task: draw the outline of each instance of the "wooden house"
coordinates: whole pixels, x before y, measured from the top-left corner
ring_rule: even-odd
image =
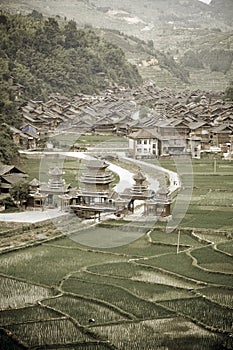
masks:
[[[27,180],[28,176],[27,174],[15,166],[13,165],[8,165],[0,164],[0,194],[4,194],[9,193],[11,188],[17,183],[21,182],[25,182]]]

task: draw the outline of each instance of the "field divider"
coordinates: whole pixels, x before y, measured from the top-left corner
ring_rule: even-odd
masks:
[[[103,342],[106,340],[99,335],[91,331],[89,328],[82,325],[76,319],[70,315],[60,310],[50,306],[42,304],[39,300],[39,305],[46,308],[61,314],[62,315],[67,319],[71,321],[74,325],[81,333],[86,335],[89,337],[95,339],[93,340],[98,340],[102,342]],[[115,349],[117,348],[113,348],[111,349]],[[109,345],[111,345],[110,342]]]
[[[223,251],[218,248],[217,245],[220,243],[216,243],[213,245],[213,249],[216,251],[229,257],[233,257],[233,255],[229,253]],[[229,241],[224,241],[227,242]],[[225,242],[220,242],[223,243]]]
[[[174,309],[167,306],[165,306],[163,307],[169,311],[172,311],[176,313],[179,316],[181,316],[187,319],[188,319],[194,323],[211,332],[223,334],[232,337],[233,335],[233,333],[230,332],[213,326],[210,326],[199,320],[195,318],[190,316],[190,315],[183,313],[180,311],[174,310]],[[158,302],[161,303],[163,302]]]
[[[194,291],[193,292],[196,296],[205,299],[203,300],[207,300],[213,304],[215,304],[221,307],[222,307],[227,310],[233,310],[233,306],[231,307],[232,306],[227,306],[215,300],[211,299],[211,297],[209,297],[200,293],[201,292]],[[227,289],[232,290],[233,293],[233,289],[229,288]]]
[[[155,270],[155,271],[157,270],[164,273],[168,275],[174,276],[184,281],[189,282],[195,283],[197,285],[203,286],[207,286],[208,284],[208,283],[188,277],[185,276],[168,270],[162,268],[147,264],[142,264],[135,262],[137,265],[145,268],[146,266],[149,269]]]
[[[157,283],[146,281],[134,279],[134,280],[131,279],[126,277],[113,275],[103,274],[102,274],[88,270],[87,268],[84,272],[83,270],[84,273],[97,276],[103,277],[107,277],[112,278],[118,280],[128,280],[134,282],[139,282],[146,285],[161,285],[168,286],[165,284],[161,283]],[[181,290],[186,291],[188,290],[185,288],[174,286],[171,287],[177,290]],[[76,276],[71,276],[71,278],[76,278]]]
[[[160,320],[167,319],[175,318],[178,317],[174,314],[174,315],[170,316],[172,315],[163,316],[153,317],[138,318],[134,320],[122,320],[109,322],[103,323],[96,324],[98,323],[96,323],[89,326],[91,328],[99,327],[100,326],[104,327],[105,326],[123,325],[130,324],[137,324],[146,321]]]
[[[157,305],[157,302],[151,301],[148,300],[142,297],[140,297],[127,289],[127,288],[117,285],[105,283],[107,284],[104,284],[110,287],[112,286],[119,289],[124,291],[125,292],[129,295],[132,296],[137,299],[150,304],[153,305],[162,307],[159,305]],[[101,284],[97,282],[86,281],[80,278],[74,278],[76,279],[83,282],[96,285]],[[134,319],[143,319],[138,317],[133,314],[131,314],[127,312],[128,315]],[[103,301],[113,306],[118,308],[118,307],[112,304],[107,302],[105,300]],[[170,317],[172,317],[172,315],[167,315]],[[98,300],[102,300],[100,299],[95,299]],[[119,310],[123,310],[121,309],[119,308]],[[125,312],[124,309],[123,311]]]
[[[117,312],[124,317],[126,317],[131,320],[138,319],[134,316],[136,315],[131,314],[120,308],[104,300],[99,299],[82,295],[81,294],[77,294],[70,292],[64,291],[63,295],[66,296],[71,296],[82,300],[89,301],[101,306],[107,307],[111,310]]]
[[[117,256],[128,257],[132,257],[132,255],[130,255],[123,253],[117,253],[109,251],[100,250],[92,248],[88,248],[74,247],[70,247],[54,244],[46,243],[46,245],[56,248],[68,249],[73,250],[79,250],[85,252],[90,252],[102,254]]]
[[[29,281],[20,277],[16,277],[11,275],[3,274],[5,273],[0,273],[0,276],[20,282],[22,282],[26,284],[33,285],[45,288],[51,290],[55,289],[54,288],[54,286],[42,284],[41,283]]]
[[[98,340],[93,341],[77,342],[70,342],[65,344],[63,343],[55,343],[43,345],[39,347],[37,346],[39,345],[30,346],[30,350],[35,350],[44,349],[42,350],[48,349],[52,349],[52,350],[56,349],[56,350],[60,349],[64,350],[65,349],[69,350],[71,347],[72,349],[77,346],[81,350],[81,349],[85,349],[87,346],[91,346],[96,345],[96,346],[101,345],[106,345],[108,350],[120,350],[115,345],[110,343],[109,341],[104,340],[96,341]],[[28,346],[27,349],[29,349]]]
[[[192,260],[192,266],[193,266],[199,269],[208,273],[215,273],[220,275],[233,276],[233,273],[227,272],[222,272],[215,270],[211,270],[203,267],[198,264],[198,260],[191,254],[191,250],[187,251],[184,253],[189,256]],[[206,247],[200,247],[202,248],[198,248],[192,249],[192,251],[196,249],[201,249]]]
[[[4,328],[5,327],[7,328],[8,326],[15,325],[29,324],[36,323],[40,323],[54,321],[65,320],[68,318],[64,316],[60,316],[62,317],[55,317],[47,319],[30,320],[25,321],[21,322],[13,322],[8,324],[4,324]]]

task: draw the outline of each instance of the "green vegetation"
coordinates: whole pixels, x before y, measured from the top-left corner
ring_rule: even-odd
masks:
[[[18,162],[19,160],[18,151],[17,147],[15,143],[12,139],[12,134],[9,128],[4,124],[1,125],[0,136],[0,162],[7,164],[14,164]],[[1,113],[0,115],[0,124],[1,122]]]
[[[170,232],[172,233],[167,233],[160,229],[154,229],[150,234],[150,236],[153,241],[154,242],[158,244],[161,243],[168,244],[172,244],[176,245],[177,244],[178,236],[178,232],[176,231]],[[194,238],[188,230],[185,232],[181,231],[180,239],[180,243],[181,247],[183,245],[193,247],[198,247],[203,245],[203,243],[199,242],[196,236]]]
[[[212,247],[204,247],[197,249],[196,249],[192,251],[191,255],[196,259],[197,259],[197,263],[198,265],[207,269],[211,271],[217,271],[229,273],[232,273],[233,269],[233,264],[232,257],[230,257],[224,254],[217,251],[214,251]]]
[[[204,207],[196,205],[196,206],[191,204],[184,219],[182,220],[181,227],[199,228],[212,229],[232,229],[232,212],[231,208],[226,208],[225,210],[220,207]],[[211,234],[209,237],[211,241]]]
[[[94,30],[89,27],[77,29],[75,21],[59,22],[54,18],[43,19],[32,16],[11,15],[3,12],[0,15],[0,26],[1,42],[0,46],[1,58],[0,62],[2,83],[0,89],[1,102],[0,109],[1,121],[8,123],[10,119],[14,125],[18,125],[18,118],[12,118],[12,114],[17,116],[16,107],[22,98],[25,100],[30,98],[46,100],[51,92],[57,92],[72,95],[79,92],[88,93],[95,93],[103,90],[111,84],[127,83],[131,86],[140,83],[141,79],[136,68],[126,61],[123,51],[114,45],[97,36]],[[23,90],[23,95],[18,96],[19,89]]]
[[[233,244],[232,240],[230,241],[217,244],[219,245],[216,247],[222,251],[227,252],[225,253],[233,255]]]
[[[12,198],[13,198],[15,202],[19,203],[20,206],[27,202],[28,198],[29,198],[30,188],[29,184],[25,182],[17,182],[10,190],[10,194]]]
[[[207,288],[203,288],[200,290],[200,294],[204,295],[209,299],[224,306],[228,307],[232,309],[233,307],[233,296],[232,289],[221,287],[205,287]],[[198,290],[197,289],[196,294],[198,294]]]
[[[56,20],[61,20],[60,15],[68,19],[74,19],[81,28],[87,24],[100,29],[100,35],[105,37],[109,41],[115,44],[123,50],[130,62],[138,65],[138,69],[145,80],[152,79],[161,87],[172,87],[178,90],[188,86],[192,89],[221,90],[226,89],[226,80],[230,80],[232,76],[232,68],[225,74],[221,72],[211,71],[207,59],[204,63],[204,68],[188,68],[190,72],[189,82],[185,84],[181,76],[186,67],[181,65],[182,58],[185,52],[191,48],[200,61],[198,53],[202,51],[213,53],[220,51],[224,56],[224,51],[232,51],[232,4],[230,0],[220,1],[212,1],[210,7],[199,1],[194,1],[164,0],[154,2],[149,0],[143,2],[139,0],[125,1],[123,8],[121,3],[111,0],[107,4],[105,0],[79,1],[74,5],[73,0],[67,0],[65,8],[62,0],[54,2],[44,1],[39,3],[33,0],[19,1],[13,0],[9,3],[4,1],[2,7],[9,8],[12,12],[20,11],[27,14],[30,9],[36,8],[46,16],[56,16]],[[157,64],[147,67],[142,65],[142,61],[149,61],[152,57],[159,61]],[[28,16],[40,19],[42,15],[34,12]],[[218,67],[222,67],[221,60],[216,61],[217,54],[214,59]]]
[[[128,290],[140,298],[150,301],[154,301],[175,299],[179,298],[190,297],[190,292],[183,288],[175,288],[171,286],[165,284],[151,283],[146,283],[142,281],[133,280],[126,278],[122,278],[114,276],[106,276],[101,274],[102,269],[100,264],[99,269],[99,273],[90,273],[90,270],[84,273],[83,272],[79,273],[75,273],[72,278],[77,278],[86,282],[99,283],[117,286]]]
[[[176,255],[173,254],[162,256],[155,258],[150,259],[145,262],[144,261],[140,262],[149,266],[153,266],[164,269],[185,277],[191,278],[197,281],[206,282],[213,284],[225,285],[233,288],[233,280],[227,275],[222,274],[214,272],[208,272],[200,269],[192,264],[193,261],[191,257],[187,256],[184,252]]]
[[[192,319],[197,320],[201,322],[210,327],[214,327],[226,331],[231,331],[232,323],[232,310],[228,309],[204,298],[196,297],[192,299],[183,299],[168,301],[161,302],[160,304],[165,306],[172,310],[174,310],[187,315],[191,317]]]
[[[25,282],[5,277],[1,293],[4,297],[4,311],[0,312],[4,329],[13,332],[15,336],[32,346],[41,346],[46,343],[51,345],[72,343],[74,349],[85,342],[88,349],[107,349],[104,339],[108,339],[116,346],[123,346],[129,350],[132,340],[138,349],[146,349],[154,344],[168,345],[175,341],[179,345],[196,343],[200,349],[209,349],[218,348],[227,341],[227,337],[200,328],[192,322],[201,323],[206,327],[218,327],[228,331],[232,299],[231,289],[224,287],[208,287],[209,283],[220,283],[231,287],[230,277],[219,274],[202,272],[191,265],[191,258],[184,253],[174,254],[175,247],[170,244],[160,230],[154,230],[152,234],[153,239],[159,238],[160,242],[165,239],[166,246],[150,243],[146,236],[124,247],[122,252],[120,248],[95,250],[86,248],[67,238],[61,238],[53,242],[2,255],[0,261],[4,274],[24,278]],[[184,234],[184,242],[191,247],[193,255],[199,253],[201,263],[201,252],[210,259],[217,253],[209,247],[196,248],[203,245],[194,237]],[[203,299],[203,305],[198,297],[194,298],[198,293],[205,294],[210,300],[218,302],[219,305]],[[172,319],[176,312],[192,320],[186,322],[180,318]],[[137,253],[138,257],[127,263],[123,254],[133,257]],[[202,309],[206,312],[212,307],[213,311],[208,317],[197,310]],[[219,325],[217,321],[221,313],[226,314]],[[179,337],[177,332],[179,327],[186,330]],[[189,279],[194,278],[203,282],[200,290],[200,283]],[[149,331],[154,337],[143,338]],[[153,258],[154,248],[160,257]],[[45,284],[47,288],[40,286],[31,283]],[[39,299],[43,305],[34,305]],[[190,309],[187,305],[194,305],[192,313]],[[80,323],[83,328],[77,327],[75,322]],[[110,229],[109,222],[105,231]],[[207,283],[207,287],[203,288],[203,283]],[[174,275],[174,272],[184,276]],[[168,329],[170,336],[166,335]],[[31,233],[35,230],[32,226]],[[218,317],[214,320],[215,313]],[[62,224],[67,225],[66,220]],[[147,255],[150,251],[152,256]]]
[[[55,318],[59,318],[60,314],[52,310],[37,306],[33,306],[31,307],[27,307],[21,308],[14,310],[6,310],[1,312],[1,326],[9,324],[26,323],[26,322],[35,321],[45,320]]]
[[[66,295],[58,298],[54,298],[43,301],[43,304],[65,313],[76,319],[80,324],[88,326],[90,318],[95,320],[95,323],[102,324],[110,322],[119,321],[125,319],[117,310],[112,310],[114,309],[102,304],[98,304],[85,299]]]
[[[1,309],[16,308],[21,308],[29,304],[35,304],[39,300],[53,295],[52,290],[36,285],[20,281],[10,278],[1,275],[0,295],[1,295]]]
[[[132,350],[132,345],[134,350],[150,350],[155,349],[155,347],[162,349],[170,349],[177,350],[181,349],[190,350],[194,349],[205,350],[222,349],[222,344],[223,340],[221,335],[212,334],[209,332],[189,321],[180,317],[174,317],[176,318],[159,319],[149,320],[136,323],[131,323],[96,327],[95,331],[99,334],[106,337],[120,349]]]
[[[91,341],[91,338],[84,334],[79,330],[75,326],[70,320],[64,319],[59,319],[57,320],[48,320],[41,322],[33,322],[13,325],[7,326],[7,329],[14,333],[18,337],[23,338],[28,345],[33,346],[47,344],[58,344],[62,343],[64,344],[76,341],[81,343]]]
[[[130,318],[149,318],[166,317],[173,314],[168,312],[164,309],[152,303],[137,297],[128,291],[120,287],[117,287],[113,285],[110,286],[106,284],[104,285],[101,283],[95,283],[83,281],[79,279],[70,278],[70,279],[64,281],[62,288],[66,291],[103,301],[118,308],[128,314]]]
[[[217,49],[215,48],[210,50],[206,49],[199,50],[199,52],[198,53],[191,50],[186,51],[181,61],[184,66],[188,66],[196,69],[200,69],[204,68],[204,65],[206,65],[211,69],[209,70],[214,71],[221,72],[225,74],[230,70],[232,64],[233,58],[233,51],[231,50]]]
[[[233,101],[233,81],[231,81],[225,91],[225,98],[226,100]]]
[[[62,249],[61,247],[45,244],[40,246],[29,249],[21,250],[16,253],[10,253],[6,256],[2,255],[0,259],[3,272],[9,275],[20,277],[29,281],[46,285],[58,284],[60,280],[71,271],[77,271],[88,264],[89,265],[106,261],[106,256],[101,254],[89,252],[84,250]],[[123,257],[110,256],[110,261],[116,261],[123,260]],[[44,265],[47,260],[46,273],[44,273]]]
[[[233,162],[220,159],[215,160],[210,158],[205,157],[200,160],[192,160],[193,169],[193,173],[189,175],[193,177],[194,182],[191,201],[187,212],[180,225],[181,227],[186,228],[198,229],[201,228],[205,229],[226,230],[230,232],[232,225],[232,204],[233,172]],[[174,160],[172,159],[160,159],[159,164],[172,171],[177,171]],[[219,234],[219,239],[226,239],[226,236],[222,235],[222,238]],[[211,242],[211,235],[209,235],[209,239]],[[183,169],[185,169],[185,164],[183,164]],[[216,168],[214,163],[216,160]],[[182,174],[180,174],[181,178],[182,180]],[[215,233],[211,233],[213,234],[212,239]]]

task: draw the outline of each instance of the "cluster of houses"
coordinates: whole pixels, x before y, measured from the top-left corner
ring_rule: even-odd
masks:
[[[40,147],[40,142],[45,136],[50,135],[54,132],[69,132],[81,134],[92,133],[102,134],[125,135],[129,140],[129,152],[131,156],[136,157],[159,156],[184,153],[191,153],[193,157],[200,158],[201,151],[216,150],[221,150],[225,153],[231,152],[233,123],[233,104],[224,100],[221,93],[212,92],[204,93],[200,91],[192,92],[185,90],[178,93],[168,88],[160,88],[148,81],[142,86],[132,89],[125,88],[109,90],[100,95],[90,95],[78,94],[70,98],[54,93],[47,102],[37,101],[30,101],[21,108],[23,125],[20,130],[11,127],[14,140],[19,146],[32,149]]]
[[[98,134],[121,135],[128,139],[128,155],[134,158],[145,158],[177,155],[183,155],[195,158],[201,158],[201,152],[216,151],[220,150],[230,157],[232,153],[233,135],[233,104],[224,100],[221,93],[209,92],[205,94],[201,91],[191,92],[186,90],[178,93],[166,88],[159,88],[149,81],[142,86],[132,89],[126,87],[109,90],[102,94],[93,96],[81,94],[76,95],[71,98],[54,93],[47,102],[37,101],[30,101],[22,106],[21,110],[23,120],[22,129],[10,128],[15,142],[24,149],[38,149],[41,145],[41,140],[56,133]],[[30,184],[31,192],[28,204],[33,207],[43,207],[45,203],[49,205],[54,205],[54,197],[58,196],[62,207],[71,209],[81,215],[88,215],[92,212],[96,215],[104,211],[132,210],[134,201],[140,199],[144,201],[144,213],[156,215],[160,213],[168,217],[170,213],[170,201],[165,190],[158,193],[150,193],[145,184],[145,177],[140,171],[134,176],[135,184],[132,189],[114,197],[109,187],[112,181],[111,174],[106,170],[108,165],[100,160],[88,165],[85,174],[79,179],[84,187],[74,191],[62,178],[62,171],[58,168],[50,169],[48,183],[40,184],[36,178]],[[0,187],[1,195],[9,194],[10,189],[19,179],[26,180],[27,175],[14,166],[0,165]]]

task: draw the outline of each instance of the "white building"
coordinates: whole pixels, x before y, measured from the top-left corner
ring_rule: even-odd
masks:
[[[128,136],[129,144],[129,154],[134,158],[145,158],[156,157],[159,155],[158,144],[158,135],[153,131],[151,131],[147,129],[141,129],[138,131],[133,133]]]
[[[169,128],[169,133],[165,132],[165,129],[160,129],[159,132],[154,129],[142,129],[129,135],[128,134],[129,146],[129,155],[134,158],[155,158],[160,156],[175,155],[182,155],[186,154],[186,140],[181,137],[176,131],[175,128]]]

